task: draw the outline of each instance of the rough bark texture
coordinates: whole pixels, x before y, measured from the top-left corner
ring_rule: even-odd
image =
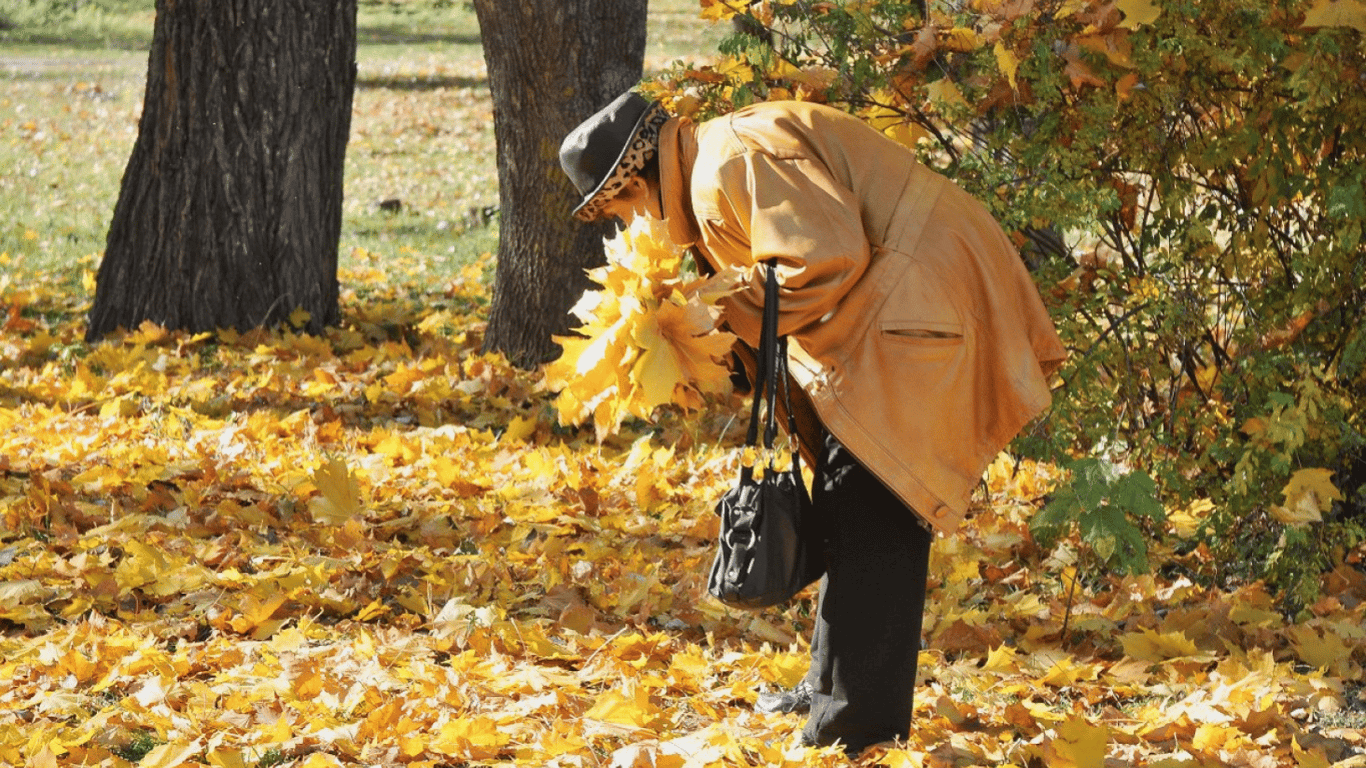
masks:
[[[558,166],[559,143],[573,127],[639,81],[642,76],[647,14],[647,0],[475,0],[493,100],[500,189],[501,226],[494,296],[485,343],[487,350],[503,352],[514,364],[529,367],[553,359],[561,352],[550,336],[568,332],[572,319],[568,311],[589,284],[583,270],[603,262],[603,238],[612,231],[610,225],[584,225],[570,217],[579,197]]]
[[[125,172],[99,272],[88,334],[93,340],[121,327],[133,328],[148,320],[170,328],[197,331],[277,325],[301,308],[310,314],[306,329],[316,332],[337,320],[337,248],[340,235],[343,167],[355,78],[356,0],[158,0],[140,132]]]

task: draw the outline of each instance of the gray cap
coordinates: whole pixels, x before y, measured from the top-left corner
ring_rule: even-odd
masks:
[[[657,151],[659,130],[668,117],[662,106],[633,92],[626,92],[575,128],[563,141],[560,150],[560,160],[563,170],[583,197],[572,214],[581,219],[590,220],[596,217],[602,205],[613,198],[632,175],[640,170]]]

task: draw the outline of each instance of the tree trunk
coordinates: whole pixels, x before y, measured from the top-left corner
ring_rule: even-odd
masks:
[[[559,167],[558,148],[565,134],[642,78],[647,16],[647,0],[474,0],[494,105],[494,128],[497,142],[501,225],[493,302],[484,349],[502,352],[515,364],[529,368],[557,357],[560,351],[550,336],[568,332],[572,317],[567,313],[590,283],[583,272],[603,262],[603,238],[612,232],[610,224],[585,225],[570,216],[580,197]]]
[[[140,131],[124,175],[99,272],[87,336],[93,340],[119,328],[134,328],[145,321],[194,332],[279,325],[300,309],[307,311],[306,329],[314,333],[337,321],[337,251],[340,234],[344,153],[349,131],[355,70],[357,0],[158,0]]]

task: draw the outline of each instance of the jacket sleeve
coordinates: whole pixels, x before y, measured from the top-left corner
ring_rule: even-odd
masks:
[[[863,225],[859,202],[852,191],[839,184],[822,164],[803,157],[783,158],[749,151],[733,158],[719,168],[714,211],[717,217],[699,221],[702,236],[713,252],[732,254],[744,259],[737,265],[751,268],[770,259],[777,259],[780,284],[780,334],[794,334],[833,311],[869,266],[870,247]],[[764,293],[762,271],[752,268],[747,285],[731,298],[751,317],[760,316]]]

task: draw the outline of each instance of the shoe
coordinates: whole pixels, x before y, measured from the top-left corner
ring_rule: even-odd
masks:
[[[777,713],[804,713],[810,711],[813,691],[809,684],[804,681],[791,689],[774,693],[760,693],[754,707],[755,711],[766,714]]]
[[[855,760],[875,749],[889,750],[905,746],[905,742],[900,738],[893,738],[876,741],[864,741],[857,743],[861,745],[847,743],[842,739],[837,739],[828,743],[811,737],[804,730],[798,732],[799,738],[798,745],[804,747],[822,748],[832,746],[838,746],[848,759]]]

